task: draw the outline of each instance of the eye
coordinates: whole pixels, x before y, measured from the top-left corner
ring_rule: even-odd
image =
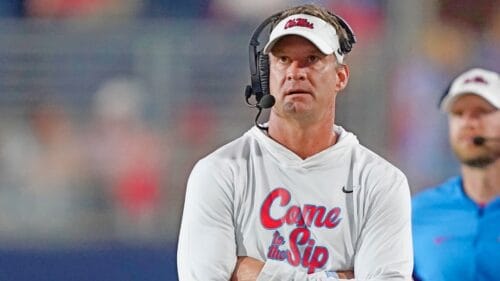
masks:
[[[480,108],[479,111],[480,114],[486,115],[497,112],[498,109],[492,108]]]
[[[463,110],[452,110],[451,112],[450,110],[450,115],[452,115],[454,117],[461,117],[463,114]]]
[[[307,61],[308,59],[308,63],[314,63],[318,61],[319,60],[319,56],[315,55],[310,55],[309,57],[308,55]]]
[[[280,56],[278,59],[280,63],[281,63],[285,64],[289,62],[289,58],[285,56]]]

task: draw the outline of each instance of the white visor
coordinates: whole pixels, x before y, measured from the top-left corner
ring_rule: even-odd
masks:
[[[269,54],[277,41],[283,37],[289,35],[297,35],[305,38],[315,45],[322,53],[326,55],[335,54],[338,62],[342,64],[344,56],[341,54],[339,40],[336,30],[332,25],[317,17],[305,14],[296,14],[288,17],[279,22],[272,31],[268,42],[263,50],[265,54]]]
[[[467,94],[473,94],[483,98],[498,109],[500,106],[500,77],[498,73],[483,69],[475,68],[465,72],[456,78],[452,83],[448,92],[442,101],[440,106],[442,111],[448,112],[453,102],[460,96]]]

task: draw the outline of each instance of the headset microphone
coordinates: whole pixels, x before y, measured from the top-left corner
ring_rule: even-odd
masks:
[[[472,139],[473,143],[477,146],[481,146],[485,144],[484,143],[492,141],[496,142],[500,141],[500,138],[486,138],[481,136],[477,136]]]
[[[264,109],[271,108],[275,103],[275,99],[273,95],[267,94],[262,97],[257,105],[257,107],[259,107]]]
[[[477,136],[473,138],[473,142],[476,146],[480,146],[483,145],[486,140],[484,137]]]
[[[263,109],[271,108],[275,103],[275,99],[273,95],[267,94],[266,96],[265,94],[255,106],[258,110],[258,112],[255,118],[255,120],[254,122],[256,126],[262,130],[268,130],[268,127],[261,125],[258,121],[259,118],[262,112],[262,108]]]

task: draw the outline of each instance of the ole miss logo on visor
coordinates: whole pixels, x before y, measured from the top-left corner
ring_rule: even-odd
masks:
[[[464,83],[465,84],[472,83],[476,83],[483,84],[487,85],[488,83],[484,78],[480,76],[475,76],[477,77],[470,78],[465,80]]]
[[[303,18],[298,18],[294,19],[290,19],[286,24],[284,28],[285,29],[286,29],[297,26],[303,27],[311,29],[314,29],[314,24],[308,21],[307,19]]]

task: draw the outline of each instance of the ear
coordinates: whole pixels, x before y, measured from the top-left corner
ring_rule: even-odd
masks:
[[[347,65],[343,64],[339,64],[336,68],[336,75],[337,77],[335,87],[336,92],[339,92],[346,88],[346,87],[348,83],[350,73],[349,68]]]

